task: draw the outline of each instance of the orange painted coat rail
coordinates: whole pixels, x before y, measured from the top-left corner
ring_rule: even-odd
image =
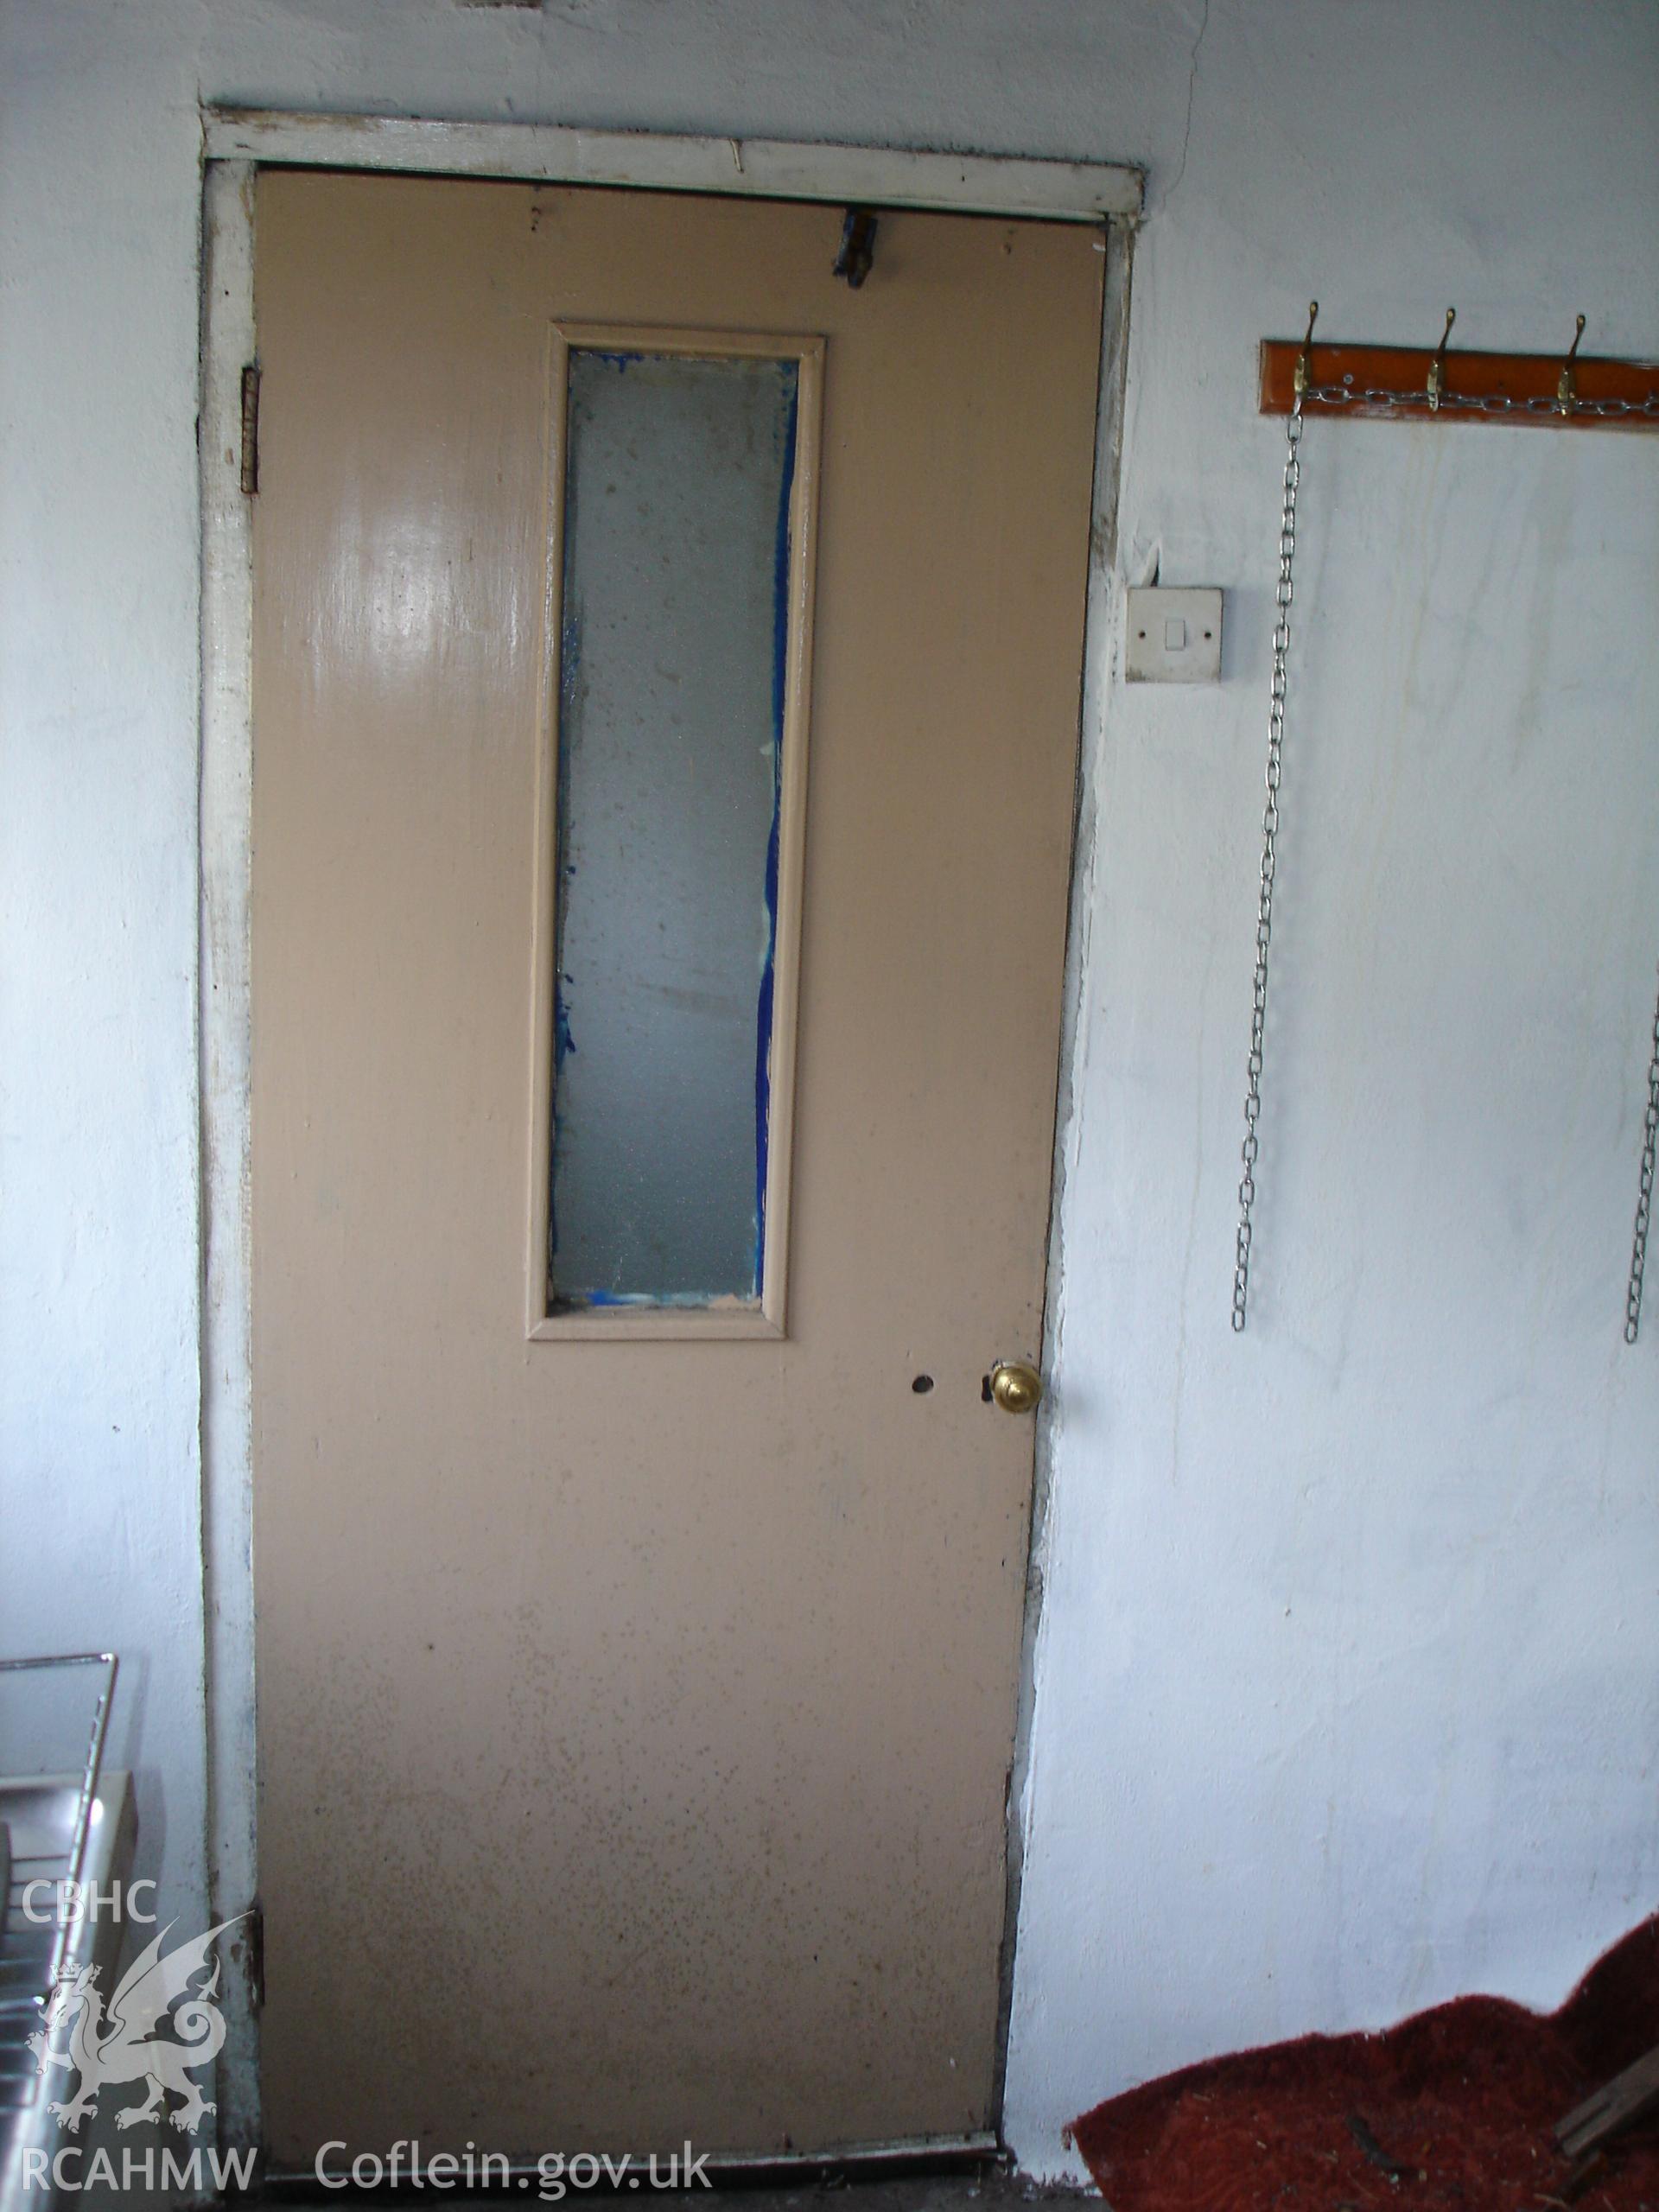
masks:
[[[1572,363],[1571,405],[1563,412],[1558,396],[1564,363],[1562,355],[1484,353],[1450,348],[1442,354],[1442,395],[1438,410],[1430,407],[1427,386],[1436,349],[1332,344],[1313,340],[1304,414],[1389,420],[1421,419],[1450,423],[1497,422],[1558,429],[1659,429],[1659,362],[1579,356]],[[1260,349],[1260,412],[1288,416],[1294,404],[1295,369],[1305,343],[1302,340],[1262,340]]]

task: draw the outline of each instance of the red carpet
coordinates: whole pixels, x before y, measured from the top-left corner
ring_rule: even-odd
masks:
[[[1198,2063],[1104,2102],[1073,2124],[1075,2143],[1116,2212],[1559,2212],[1570,2166],[1554,2147],[1551,2128],[1569,2109],[1659,2041],[1659,1915],[1637,1927],[1600,1960],[1557,2013],[1541,2017],[1500,1999],[1466,1997],[1425,2012],[1382,2033],[1309,2037]],[[1659,2212],[1659,2124],[1650,2120],[1614,2140],[1576,2199],[1579,2212]]]

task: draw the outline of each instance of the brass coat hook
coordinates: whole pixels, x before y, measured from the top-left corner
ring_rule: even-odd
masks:
[[[1444,389],[1445,360],[1449,337],[1456,319],[1456,308],[1450,306],[1446,311],[1445,326],[1441,338],[1431,361],[1427,375],[1427,404],[1431,411],[1439,412]]]
[[[1568,352],[1563,361],[1556,391],[1556,411],[1564,416],[1570,416],[1575,411],[1577,401],[1574,362],[1580,343],[1586,327],[1586,316],[1582,312],[1577,315],[1575,334]]]
[[[1313,331],[1319,311],[1319,302],[1314,300],[1310,302],[1307,327],[1302,347],[1294,369],[1294,387],[1296,398],[1300,401],[1306,393],[1311,380],[1311,350]]]

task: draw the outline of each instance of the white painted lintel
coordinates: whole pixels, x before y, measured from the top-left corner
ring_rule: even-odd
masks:
[[[925,150],[586,129],[575,126],[207,108],[202,116],[206,159],[280,166],[333,167],[868,204],[1071,221],[1134,220],[1141,211],[1145,176],[1136,166]]]

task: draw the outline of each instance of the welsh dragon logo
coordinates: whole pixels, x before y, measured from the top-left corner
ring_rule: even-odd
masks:
[[[72,2133],[99,2108],[95,2101],[100,2089],[143,2082],[149,2086],[145,2099],[115,2113],[118,2128],[162,2118],[169,2092],[184,2101],[166,2114],[175,2129],[192,2133],[215,2107],[188,2075],[213,2060],[226,2039],[225,2018],[213,2000],[219,1988],[219,1962],[214,1959],[208,1980],[193,1992],[195,1977],[207,1973],[212,1946],[232,1919],[164,1955],[161,1948],[174,1923],[160,1931],[124,1974],[105,2009],[95,1966],[68,1974],[55,1984],[45,2010],[44,2027],[26,2038],[41,2077],[58,2069],[79,2074],[75,2096],[49,2103],[48,2111]],[[67,2051],[52,2049],[53,2039],[68,2029]],[[158,2023],[174,2031],[157,2033]]]

